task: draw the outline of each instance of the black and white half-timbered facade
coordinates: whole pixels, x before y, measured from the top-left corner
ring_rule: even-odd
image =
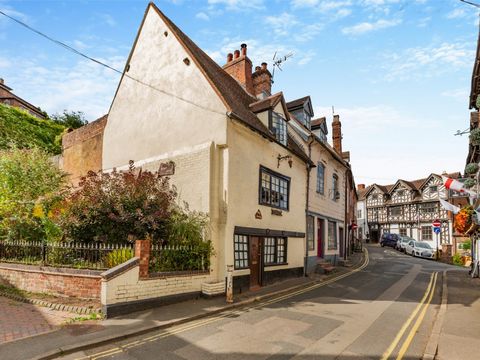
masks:
[[[358,200],[365,202],[369,238],[376,243],[383,233],[393,233],[408,236],[420,241],[435,241],[436,237],[432,227],[432,222],[437,219],[442,223],[439,239],[440,244],[452,244],[453,215],[441,207],[439,199],[449,200],[449,191],[444,187],[441,175],[431,174],[426,178],[413,181],[399,180],[394,184],[384,186],[376,184],[370,185]],[[457,179],[461,174],[456,173],[446,175]]]

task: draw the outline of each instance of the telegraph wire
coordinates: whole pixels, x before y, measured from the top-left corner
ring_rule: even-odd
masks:
[[[222,115],[226,115],[224,113],[210,109],[202,105],[196,103],[192,101],[171,93],[165,90],[157,88],[152,85],[131,76],[126,73],[115,68],[101,61],[87,55],[69,45],[65,43],[55,39],[48,35],[32,27],[18,19],[11,16],[7,14],[0,9],[0,14],[11,20],[42,37],[67,50],[77,55],[95,63],[132,80],[151,89],[180,100],[202,109],[210,112],[215,113]]]

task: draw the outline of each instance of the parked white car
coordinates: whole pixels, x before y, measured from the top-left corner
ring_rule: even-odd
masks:
[[[406,244],[405,249],[406,254],[409,254],[415,257],[420,257],[424,258],[435,259],[436,253],[436,252],[428,243],[421,241],[414,241],[412,240]]]

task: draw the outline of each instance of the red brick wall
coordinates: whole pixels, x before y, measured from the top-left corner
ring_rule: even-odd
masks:
[[[63,155],[63,170],[70,175],[70,181],[75,185],[81,177],[86,175],[88,171],[92,170],[96,172],[102,169],[102,158],[103,136],[104,129],[107,123],[107,114],[101,118],[82,127],[64,135],[62,139]]]
[[[100,299],[101,283],[101,278],[99,274],[88,274],[88,271],[70,269],[63,271],[60,269],[51,269],[34,266],[11,264],[0,264],[0,284],[8,286],[12,286],[25,291],[41,293],[47,293],[55,295],[94,299]]]

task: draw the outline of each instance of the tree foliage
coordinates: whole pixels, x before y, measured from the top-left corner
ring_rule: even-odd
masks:
[[[84,118],[84,113],[80,111],[70,111],[64,110],[62,114],[57,113],[50,116],[50,117],[54,122],[63,126],[67,128],[76,129],[85,125],[89,122]]]
[[[24,111],[11,107],[0,104],[0,149],[7,149],[15,147],[28,149],[37,147],[51,154],[59,154],[61,151],[61,136],[65,128],[64,126],[47,119],[47,120],[37,118]]]
[[[175,200],[177,195],[176,191],[169,183],[169,179],[148,171],[137,171],[131,162],[129,170],[125,172],[97,173],[91,172],[79,183],[79,189],[66,200],[65,212],[61,218],[61,224],[68,239],[90,242],[95,240],[111,243],[123,243],[128,240],[151,238],[154,240],[166,238],[169,219],[174,209]]]
[[[51,220],[52,212],[64,195],[62,191],[66,191],[66,179],[64,173],[53,164],[46,152],[37,148],[29,149],[14,149],[0,150],[0,236],[11,239],[34,240],[42,240],[51,236],[57,236],[59,232],[58,226]]]

